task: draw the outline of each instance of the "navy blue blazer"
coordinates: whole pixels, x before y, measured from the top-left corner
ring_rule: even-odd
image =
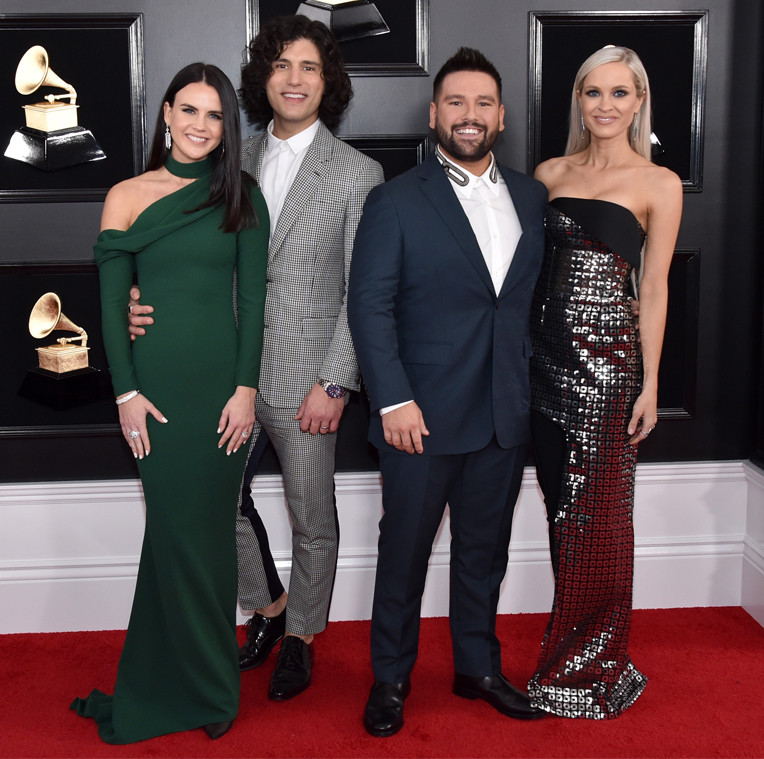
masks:
[[[500,166],[523,230],[510,267],[498,297],[471,227],[448,178],[433,154],[419,166],[370,191],[355,238],[348,293],[348,319],[363,379],[369,392],[372,411],[369,438],[378,449],[386,446],[378,409],[412,399],[420,406],[430,436],[423,438],[424,452],[435,455],[462,453],[483,449],[495,434],[500,446],[507,448],[524,444],[529,440],[529,389],[528,366],[531,350],[528,324],[531,299],[542,261],[544,245],[543,220],[547,196],[545,186],[527,176]]]

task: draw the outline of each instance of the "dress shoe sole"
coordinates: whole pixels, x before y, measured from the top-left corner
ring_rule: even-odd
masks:
[[[363,723],[366,730],[369,734],[375,737],[389,737],[395,734],[401,730],[404,724],[403,718],[399,724],[390,727],[380,729],[368,724],[364,718]]]
[[[310,681],[286,692],[274,692],[269,689],[268,695],[269,699],[276,701],[286,701],[298,695],[306,690],[311,685],[311,681]]]
[[[490,700],[481,692],[458,685],[453,685],[453,693],[460,697],[473,700],[481,699],[501,713],[511,718],[522,720],[533,720],[542,718],[548,715],[544,710],[535,710],[532,712],[521,710],[515,710],[501,706]]]
[[[272,644],[268,647],[267,651],[259,660],[254,663],[244,666],[240,666],[239,668],[241,672],[248,671],[255,668],[260,667],[267,659],[271,653],[278,643],[282,640],[284,636],[282,634],[278,639],[274,640]]]

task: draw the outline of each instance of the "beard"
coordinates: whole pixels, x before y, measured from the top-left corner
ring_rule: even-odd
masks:
[[[474,122],[466,122],[454,125],[449,132],[440,122],[436,120],[435,129],[439,145],[450,155],[455,159],[468,162],[478,161],[488,155],[498,138],[499,130],[489,131],[485,125]],[[455,130],[471,126],[483,129],[483,138],[479,141],[461,141]]]

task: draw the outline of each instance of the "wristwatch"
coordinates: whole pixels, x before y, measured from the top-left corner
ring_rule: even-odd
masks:
[[[342,398],[346,392],[345,388],[322,378],[318,378],[317,383],[327,394],[330,397],[335,399]]]

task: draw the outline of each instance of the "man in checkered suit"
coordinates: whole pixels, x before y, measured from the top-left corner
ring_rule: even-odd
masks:
[[[241,101],[250,122],[266,129],[243,143],[241,167],[259,182],[270,210],[271,230],[268,258],[264,340],[254,428],[237,523],[240,604],[244,610],[254,610],[239,657],[242,671],[261,665],[278,642],[282,641],[269,689],[270,699],[290,699],[310,686],[314,636],[326,627],[338,553],[338,524],[334,497],[335,435],[350,390],[359,390],[359,373],[346,315],[346,294],[353,242],[367,193],[384,178],[379,164],[331,135],[353,95],[336,41],[324,25],[301,16],[286,16],[267,23],[249,45],[249,62],[242,67]],[[292,564],[288,596],[280,580],[270,551],[267,535],[251,496],[251,482],[269,438],[273,444],[282,469],[292,529]],[[131,317],[132,325],[151,323],[144,317]]]

